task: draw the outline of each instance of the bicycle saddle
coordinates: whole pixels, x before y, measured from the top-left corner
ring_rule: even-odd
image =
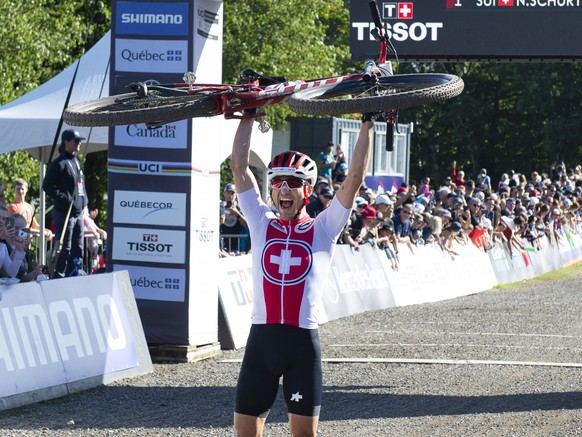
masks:
[[[242,84],[248,83],[250,81],[258,81],[260,86],[265,86],[272,85],[285,82],[287,81],[285,77],[276,76],[270,77],[262,75],[249,68],[245,68],[240,74],[239,77],[239,83]]]

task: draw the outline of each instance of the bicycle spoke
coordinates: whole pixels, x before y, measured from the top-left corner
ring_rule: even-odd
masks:
[[[455,76],[442,74],[412,74],[381,77],[374,81],[349,81],[337,84],[308,88],[292,95],[289,101],[290,108],[296,112],[319,115],[332,115],[346,113],[381,111],[387,108],[396,109],[422,105],[449,99],[461,93],[463,88],[463,83],[461,79]]]
[[[133,97],[118,99],[113,103],[104,108],[96,108],[95,111],[100,112],[104,110],[114,112],[125,111],[129,109],[144,109],[162,107],[171,104],[179,103],[184,100],[179,97],[163,97],[150,94],[146,97]]]

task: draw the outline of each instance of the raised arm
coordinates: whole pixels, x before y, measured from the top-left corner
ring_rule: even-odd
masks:
[[[251,135],[254,122],[253,117],[241,120],[234,138],[231,159],[231,168],[234,178],[238,194],[244,192],[254,187],[258,187],[256,180],[249,167],[249,160]]]
[[[363,121],[360,130],[356,145],[350,160],[350,167],[346,178],[336,193],[337,198],[345,208],[352,208],[356,196],[365,177],[370,159],[374,125],[372,121]]]

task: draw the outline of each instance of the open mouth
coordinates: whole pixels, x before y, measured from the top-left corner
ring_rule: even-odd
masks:
[[[280,200],[279,204],[282,210],[287,210],[293,207],[293,201],[291,200]]]

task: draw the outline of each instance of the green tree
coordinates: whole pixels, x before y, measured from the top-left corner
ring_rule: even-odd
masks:
[[[349,32],[349,0],[225,0],[224,8],[223,79],[227,82],[234,83],[238,82],[239,73],[247,67],[267,76],[283,76],[291,81],[344,74],[348,69],[353,72],[353,66],[349,62],[349,50],[348,46]],[[270,124],[282,127],[286,118],[292,114],[285,104],[267,108]]]
[[[50,79],[73,62],[97,41],[109,29],[109,2],[98,1],[84,2],[73,0],[39,0],[27,2],[19,0],[3,0],[0,4],[0,41],[2,41],[2,56],[0,60],[0,104],[4,104],[24,94]]]
[[[39,163],[27,153],[22,151],[17,151],[9,153],[0,154],[0,182],[7,182],[7,188],[5,192],[6,202],[9,203],[14,200],[14,194],[12,188],[12,182],[17,178],[24,178],[28,183],[28,193],[27,197],[30,199],[38,198],[39,194]]]
[[[494,181],[498,180],[501,174],[511,169],[529,175],[532,170],[547,171],[552,162],[559,160],[572,167],[582,159],[582,111],[581,66],[577,64],[477,63],[430,65],[434,71],[449,72],[460,75],[465,80],[465,90],[459,97],[443,103],[400,111],[400,120],[404,122],[413,121],[415,125],[411,158],[411,179],[417,179],[430,174],[438,183],[450,173],[451,161],[456,160],[458,167],[464,169],[470,178],[474,178],[481,168],[487,168]],[[406,64],[402,70],[409,71],[414,70],[414,65]]]
[[[80,2],[75,0],[37,0],[29,2],[18,0],[3,0],[0,4],[0,41],[2,41],[2,55],[0,59],[0,104],[5,104],[27,93],[58,74],[77,59],[100,39],[109,28],[110,16],[110,3],[101,1]],[[29,184],[29,198],[33,199],[39,196],[39,163],[26,152],[18,151],[0,155],[0,179],[10,182],[18,176],[27,180]],[[106,159],[90,156],[86,161],[91,171],[86,172],[88,189],[97,201],[98,207],[103,208],[101,204],[106,188]],[[10,188],[7,192],[8,201],[12,200]]]

